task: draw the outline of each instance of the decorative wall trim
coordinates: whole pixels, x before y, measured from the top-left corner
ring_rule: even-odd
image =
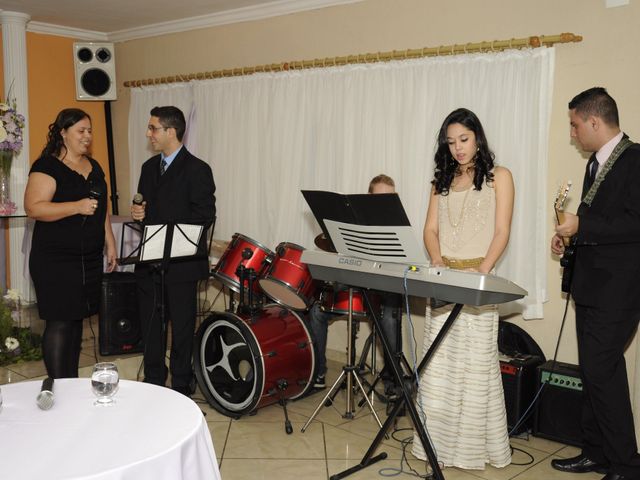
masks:
[[[33,21],[28,24],[27,31],[91,41],[105,41],[118,42],[182,32],[192,30],[262,19],[335,6],[361,2],[365,0],[277,0],[266,4],[246,7],[207,15],[192,17],[111,32],[103,32],[80,29]]]
[[[102,32],[81,29],[56,25],[36,21],[32,21],[27,24],[27,31],[30,32],[57,36],[68,37],[80,40],[93,41],[108,41],[109,34]]]

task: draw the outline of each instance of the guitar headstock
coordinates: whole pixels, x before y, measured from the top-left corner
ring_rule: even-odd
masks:
[[[572,180],[567,180],[560,185],[557,192],[554,202],[554,210],[557,212],[563,212],[564,210],[565,203],[568,197],[568,194],[571,188],[572,184]]]

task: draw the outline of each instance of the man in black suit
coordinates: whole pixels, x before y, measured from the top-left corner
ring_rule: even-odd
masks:
[[[213,228],[215,218],[215,184],[210,166],[187,151],[182,142],[186,126],[185,117],[178,108],[171,106],[153,108],[147,129],[147,135],[153,149],[160,153],[145,162],[142,166],[138,189],[144,200],[141,205],[131,205],[132,218],[148,225],[181,223],[205,225],[205,229],[201,237],[196,257],[172,260],[163,266],[165,270],[165,322],[171,321],[172,339],[170,360],[171,382],[173,389],[186,395],[192,394],[192,353],[197,303],[197,281],[207,278],[209,271],[206,228]],[[144,360],[145,382],[164,386],[168,375],[165,360],[167,332],[157,308],[160,298],[160,276],[158,268],[147,264],[141,264],[136,267],[139,309],[145,344]]]
[[[562,237],[571,237],[576,251],[570,292],[575,302],[578,351],[583,383],[582,431],[583,445],[582,453],[576,457],[552,461],[553,468],[563,471],[578,473],[594,471],[606,474],[602,480],[640,479],[640,469],[624,354],[625,347],[634,335],[640,315],[640,145],[633,143],[620,130],[616,103],[604,88],[595,87],[580,93],[569,103],[571,135],[585,152],[594,152],[587,165],[581,202],[576,215],[566,214],[566,220],[557,227],[551,244],[552,252],[563,254]]]

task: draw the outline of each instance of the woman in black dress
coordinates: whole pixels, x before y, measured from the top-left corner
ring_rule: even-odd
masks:
[[[31,168],[25,193],[25,209],[28,216],[36,220],[29,262],[31,275],[35,287],[40,317],[46,322],[43,338],[43,356],[48,375],[53,378],[77,377],[79,358],[81,348],[83,319],[98,312],[101,280],[103,269],[103,254],[107,256],[107,271],[112,271],[116,264],[116,249],[107,208],[107,189],[103,171],[97,162],[89,156],[92,137],[91,119],[83,110],[66,108],[59,113],[54,123],[50,125],[46,147]]]

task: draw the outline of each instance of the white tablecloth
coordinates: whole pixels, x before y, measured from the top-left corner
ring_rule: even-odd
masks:
[[[116,404],[110,407],[94,407],[95,397],[91,389],[90,378],[56,380],[54,387],[54,405],[49,411],[41,411],[35,403],[41,386],[41,380],[0,385],[4,401],[0,416],[0,478],[10,480],[71,479],[130,480],[212,480],[221,479],[210,434],[202,413],[195,403],[186,397],[169,389],[144,383],[122,380],[115,398]]]

